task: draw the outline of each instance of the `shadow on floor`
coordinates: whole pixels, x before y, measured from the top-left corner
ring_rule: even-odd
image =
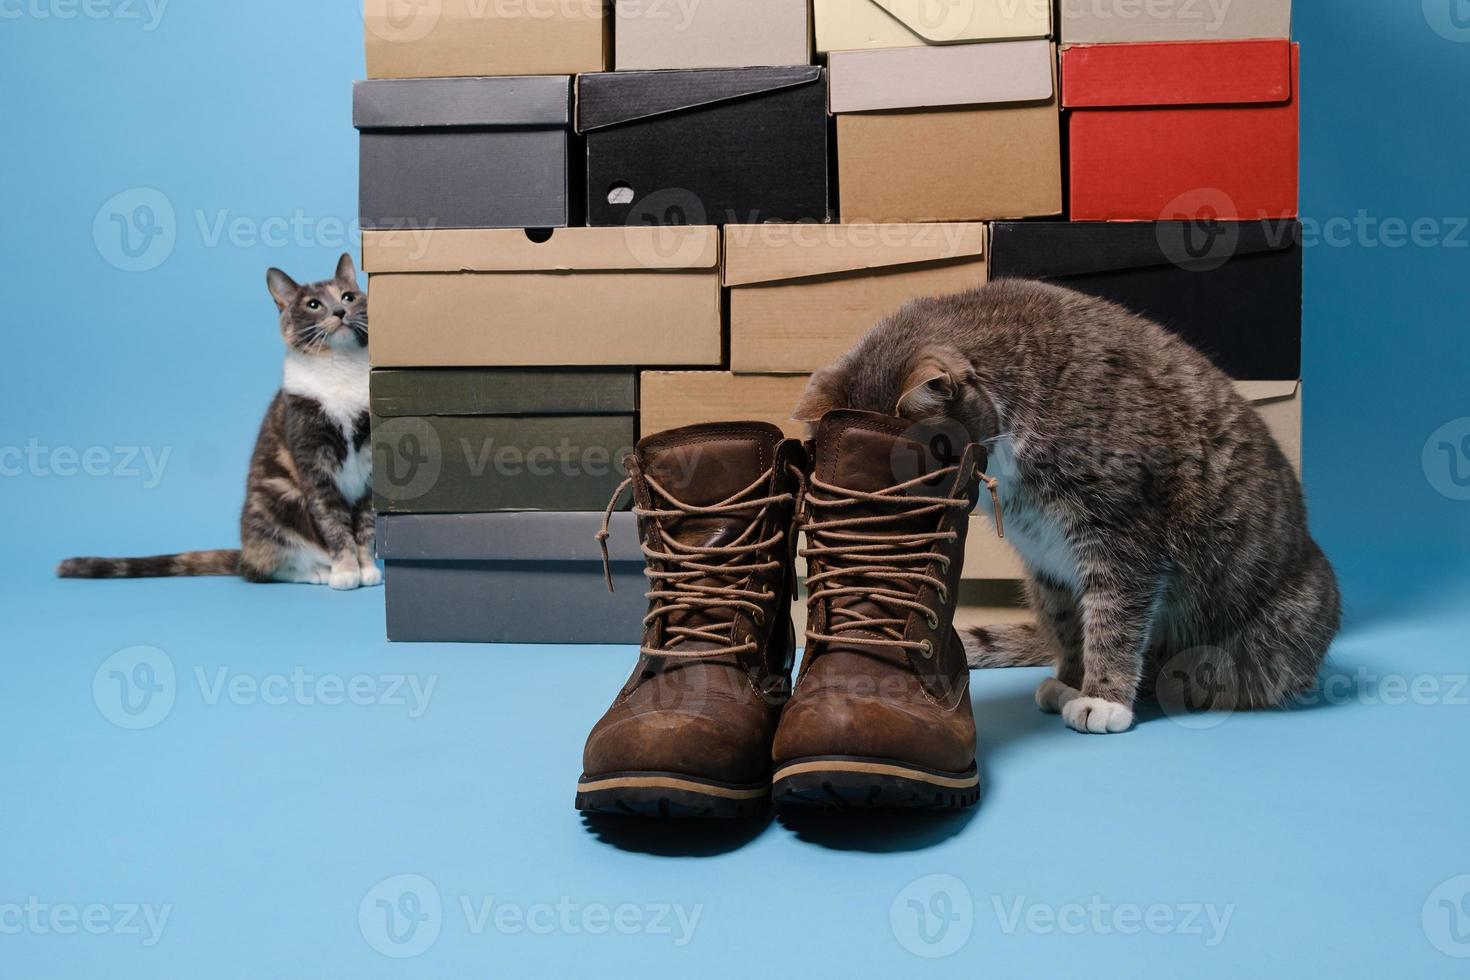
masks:
[[[584,828],[601,842],[619,850],[665,857],[714,857],[737,850],[759,837],[771,823],[770,815],[751,820],[655,819],[594,814],[584,814],[582,818]]]
[[[804,842],[835,850],[874,853],[896,853],[918,851],[938,846],[962,832],[985,803],[983,797],[980,803],[964,810],[942,812],[938,811],[860,810],[783,810],[777,817],[777,822]]]

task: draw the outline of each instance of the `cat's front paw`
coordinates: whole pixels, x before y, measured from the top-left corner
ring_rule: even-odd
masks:
[[[1065,725],[1078,732],[1088,734],[1113,734],[1125,732],[1133,726],[1134,718],[1131,708],[1095,697],[1084,697],[1080,695],[1062,705],[1061,712]]]
[[[345,565],[334,566],[329,579],[329,584],[334,590],[343,591],[350,591],[359,588],[362,583],[362,569],[354,564],[349,566]]]
[[[1037,689],[1035,697],[1038,708],[1044,712],[1051,714],[1060,713],[1065,705],[1080,696],[1080,692],[1056,678],[1046,678]]]
[[[371,588],[383,585],[383,573],[376,563],[368,563],[361,566],[361,586],[365,588]]]

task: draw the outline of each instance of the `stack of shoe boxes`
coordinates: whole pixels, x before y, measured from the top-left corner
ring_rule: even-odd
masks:
[[[959,291],[1005,275],[1047,279],[1124,303],[1179,332],[1234,376],[1293,458],[1300,456],[1301,257],[1296,219],[1297,51],[1290,41],[1290,0],[1240,0],[1202,20],[1195,5],[1072,4],[1038,0],[932,5],[919,0],[704,0],[695,6],[577,0],[539,7],[446,0],[410,23],[385,15],[386,0],[367,0],[369,80],[358,85],[365,268],[372,276],[376,488],[393,639],[544,642],[625,640],[637,635],[646,589],[631,515],[615,513],[610,544],[616,595],[601,586],[600,510],[622,479],[620,455],[638,436],[696,422],[756,418],[805,434],[789,417],[811,373],[842,353],[877,320],[912,297]],[[962,623],[1017,620],[1019,563],[981,515],[971,535]]]

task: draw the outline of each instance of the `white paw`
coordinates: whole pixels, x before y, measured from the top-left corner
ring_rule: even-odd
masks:
[[[379,567],[374,563],[370,563],[362,566],[361,571],[361,586],[367,588],[377,587],[383,584],[383,574]]]
[[[1067,726],[1080,733],[1093,734],[1112,734],[1125,732],[1132,727],[1134,718],[1132,710],[1122,705],[1097,698],[1079,696],[1062,705],[1062,717]]]
[[[1052,714],[1060,713],[1065,705],[1080,696],[1080,692],[1055,678],[1046,678],[1037,689],[1035,696],[1037,706],[1044,712]]]
[[[339,591],[348,591],[358,589],[362,583],[362,571],[356,565],[335,567],[330,574],[329,583],[332,588]]]

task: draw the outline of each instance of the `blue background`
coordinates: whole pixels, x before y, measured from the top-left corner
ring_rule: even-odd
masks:
[[[1316,533],[1341,570],[1351,614],[1333,658],[1351,693],[1329,709],[1227,719],[1203,731],[1156,717],[1121,739],[1076,737],[1029,705],[1036,670],[975,678],[988,795],[974,815],[934,822],[786,820],[755,831],[587,829],[570,807],[582,739],[631,663],[628,649],[389,647],[383,640],[381,593],[251,588],[235,582],[55,583],[49,574],[60,556],[230,546],[254,427],[277,382],[281,352],[263,270],[277,264],[302,279],[327,277],[339,252],[355,249],[356,139],[350,124],[350,82],[363,74],[360,11],[351,1],[171,2],[151,31],[146,5],[100,3],[89,17],[65,0],[7,0],[0,8],[5,379],[0,386],[0,448],[94,451],[95,476],[70,475],[65,453],[0,475],[5,524],[0,735],[8,749],[0,816],[0,977],[625,975],[746,975],[755,970],[898,975],[953,968],[989,976],[1463,975],[1470,947],[1420,914],[1467,893],[1467,704],[1451,692],[1465,671],[1470,503],[1432,434],[1459,419],[1452,442],[1470,433],[1470,245],[1465,102],[1470,33],[1450,18],[1452,0],[1297,0],[1297,36],[1304,46],[1303,211],[1307,223],[1306,478]],[[664,934],[472,932],[459,897],[530,907],[539,902],[703,908],[694,940],[680,949]],[[406,674],[437,684],[428,710],[208,696],[217,671],[261,680],[299,670],[340,679]],[[1055,908],[1103,904],[1232,909],[1223,943],[1190,933],[1123,935],[1110,928],[1006,930],[994,903]],[[439,941],[414,960],[382,957],[358,922],[358,905],[377,883],[404,872],[426,876],[445,905]],[[92,679],[113,652],[142,644],[160,649],[177,674],[173,710],[157,727],[130,732],[113,724]],[[152,903],[173,908],[162,940],[8,927],[6,904]],[[131,273],[106,215],[152,201],[159,228],[167,218],[152,188],[173,212],[174,243],[154,242],[155,269]],[[973,901],[973,931],[948,961],[911,931],[913,895],[934,914]],[[1441,244],[1395,245],[1369,222],[1430,220]],[[1439,693],[1421,703],[1393,703],[1383,678],[1427,679]],[[161,482],[129,475],[133,448],[165,460]]]

